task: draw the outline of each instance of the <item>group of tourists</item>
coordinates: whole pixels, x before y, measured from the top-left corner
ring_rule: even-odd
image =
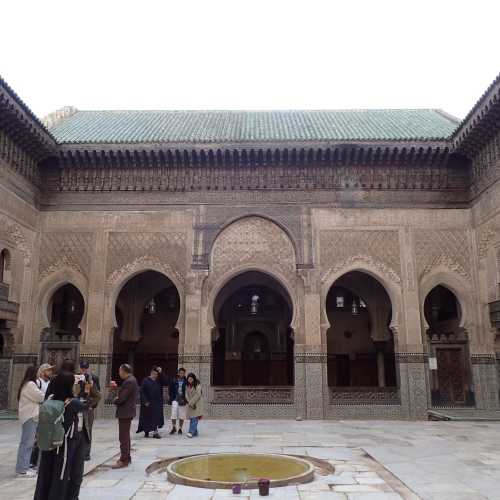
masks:
[[[42,364],[38,369],[34,366],[28,367],[18,390],[19,416],[22,429],[16,464],[16,476],[37,479],[34,500],[78,500],[84,469],[84,462],[90,459],[94,413],[101,397],[99,378],[91,372],[87,362],[81,361],[79,373],[75,372],[75,364],[70,361],[64,361],[55,375],[54,365]],[[139,388],[130,365],[124,364],[119,367],[120,385],[112,384],[118,389],[114,401],[119,426],[120,457],[112,468],[126,468],[131,462],[130,430],[132,421],[136,415],[136,404],[140,395],[140,414],[137,432],[144,432],[145,437],[161,438],[159,431],[164,425],[163,407],[164,403],[163,389],[167,386],[170,400],[172,428],[169,435],[182,434],[184,422],[189,419],[189,427],[187,437],[192,438],[198,436],[198,423],[203,414],[201,385],[194,372],[187,375],[185,369],[181,368],[173,379],[166,376],[160,366],[154,366]]]
[[[17,477],[37,477],[34,500],[77,500],[83,478],[84,462],[90,458],[94,412],[101,397],[99,378],[91,373],[87,362],[80,363],[79,373],[75,373],[75,363],[64,360],[56,376],[53,365],[43,364],[37,369],[33,365],[27,368],[18,392],[19,408],[19,419],[22,425],[22,431],[16,466]]]
[[[152,433],[153,438],[162,438],[157,430],[164,426],[163,403],[163,387],[168,386],[171,409],[171,416],[172,428],[169,435],[177,434],[182,435],[184,423],[188,418],[190,422],[187,437],[191,438],[198,435],[197,427],[198,421],[202,416],[201,385],[193,372],[188,375],[183,367],[179,369],[176,377],[172,381],[165,376],[160,366],[155,366],[141,384],[140,391],[141,402],[139,424],[137,432],[143,432],[146,438]]]
[[[136,401],[140,394],[140,407],[139,422],[137,433],[144,432],[144,436],[158,439],[162,438],[159,431],[164,425],[164,403],[163,388],[167,386],[171,405],[171,416],[172,428],[169,435],[178,434],[182,436],[184,421],[189,419],[189,428],[186,437],[191,438],[198,436],[198,422],[203,417],[202,396],[202,387],[194,372],[187,375],[184,368],[179,369],[176,377],[171,380],[163,372],[161,366],[154,366],[151,370],[149,376],[143,379],[140,388],[129,364],[122,364],[119,370],[119,375],[122,381],[114,402],[117,407],[116,414],[119,424],[120,457],[113,468],[121,468],[126,467],[131,463],[130,448],[130,430],[132,421],[136,415]]]

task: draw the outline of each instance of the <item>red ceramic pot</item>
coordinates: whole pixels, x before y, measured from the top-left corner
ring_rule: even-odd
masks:
[[[269,496],[270,483],[270,479],[263,478],[258,481],[259,496]]]

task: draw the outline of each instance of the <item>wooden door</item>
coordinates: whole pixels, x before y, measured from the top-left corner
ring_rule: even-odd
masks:
[[[439,391],[441,397],[444,402],[455,403],[465,403],[465,367],[464,352],[462,348],[441,348],[436,350],[437,364],[437,371]]]
[[[242,355],[242,385],[249,386],[263,386],[270,385],[270,351],[266,336],[260,332],[251,332],[245,337]]]

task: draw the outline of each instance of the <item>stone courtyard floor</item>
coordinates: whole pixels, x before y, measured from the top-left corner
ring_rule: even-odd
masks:
[[[447,499],[451,500],[500,499],[500,422],[413,422],[391,421],[241,421],[203,420],[200,424],[200,437],[190,440],[183,436],[165,437],[161,440],[145,439],[134,434],[132,464],[129,468],[118,470],[109,469],[118,451],[116,422],[112,420],[98,420],[95,425],[92,461],[87,463],[87,472],[79,500],[192,500],[240,498],[259,498],[256,490],[243,491],[242,495],[234,495],[228,490],[199,489],[170,484],[164,472],[146,472],[147,467],[157,461],[177,456],[211,452],[267,452],[306,455],[327,461],[335,467],[335,473],[323,475],[317,474],[314,481],[303,485],[272,489],[270,498],[286,500],[349,499]],[[31,479],[18,479],[13,475],[20,430],[17,421],[0,421],[0,498],[8,500],[29,499],[33,497],[35,481]]]

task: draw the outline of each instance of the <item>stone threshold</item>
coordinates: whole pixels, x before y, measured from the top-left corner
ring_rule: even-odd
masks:
[[[500,421],[500,410],[484,410],[469,408],[465,408],[461,409],[457,408],[451,409],[443,409],[435,410],[437,409],[428,410],[428,414],[429,420],[442,421]]]

